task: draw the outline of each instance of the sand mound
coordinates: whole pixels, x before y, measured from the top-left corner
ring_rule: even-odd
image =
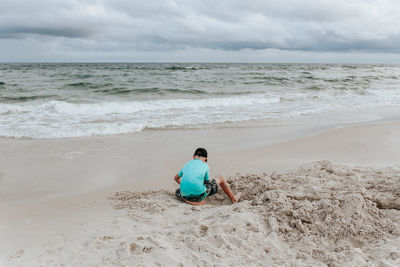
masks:
[[[337,165],[324,161],[305,166],[297,171],[284,174],[275,173],[261,177],[257,176],[236,176],[231,179],[231,184],[235,191],[245,191],[245,197],[259,214],[268,220],[270,227],[278,233],[284,243],[297,250],[297,258],[309,258],[328,265],[338,265],[356,259],[358,264],[365,264],[369,257],[362,257],[363,252],[368,252],[372,245],[384,239],[389,239],[400,235],[400,174],[398,170],[390,169],[380,170],[353,168]],[[400,250],[390,256],[400,259]]]
[[[243,201],[232,206],[222,192],[208,199],[205,206],[195,207],[182,203],[176,199],[171,192],[163,191],[138,193],[128,192],[119,192],[112,198],[116,209],[127,208],[129,217],[135,222],[138,232],[137,236],[130,236],[126,244],[128,253],[126,259],[129,263],[129,257],[139,265],[153,264],[196,265],[204,266],[223,265],[296,265],[361,266],[369,264],[383,266],[400,265],[400,171],[396,169],[355,168],[333,164],[327,161],[320,161],[303,167],[298,170],[283,174],[275,173],[258,175],[237,175],[230,178],[230,183],[233,189],[244,193]]]

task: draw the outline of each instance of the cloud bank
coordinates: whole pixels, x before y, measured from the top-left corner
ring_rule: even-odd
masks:
[[[309,0],[251,1],[223,1],[159,0],[147,1],[125,0],[48,0],[36,1],[2,0],[0,7],[0,61],[39,61],[43,59],[47,61],[94,61],[138,61],[154,61],[174,59],[174,56],[183,61],[201,61],[217,57],[224,61],[231,58],[240,61],[246,56],[257,59],[278,61],[291,56],[300,59],[305,55],[329,58],[332,53],[343,58],[352,57],[357,58],[357,54],[362,54],[375,59],[376,55],[389,54],[388,58],[398,58],[400,35],[400,2],[395,0],[329,0],[313,1]],[[272,57],[280,54],[280,58]]]

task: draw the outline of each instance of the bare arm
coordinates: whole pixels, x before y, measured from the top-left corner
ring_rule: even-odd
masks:
[[[174,181],[179,184],[180,184],[181,180],[181,176],[180,178],[178,174],[176,174],[174,178]]]

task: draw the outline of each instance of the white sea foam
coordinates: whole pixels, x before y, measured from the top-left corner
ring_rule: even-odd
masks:
[[[186,64],[172,65],[155,64],[123,65],[122,69],[114,70],[119,64],[101,64],[88,66],[62,65],[57,64],[45,70],[46,77],[39,78],[35,72],[24,73],[24,80],[21,79],[21,70],[17,65],[8,66],[12,71],[5,74],[0,95],[0,137],[55,138],[74,137],[139,132],[146,128],[181,128],[219,125],[233,122],[244,123],[251,120],[272,120],[347,109],[367,108],[400,105],[399,68],[395,66],[385,68],[381,66],[355,66],[351,69],[342,66],[284,65],[198,64],[194,65]],[[76,75],[77,67],[92,74]],[[33,65],[26,67],[34,70],[42,67]]]
[[[180,108],[178,109],[190,108],[197,109],[223,107],[234,107],[254,105],[263,105],[271,103],[278,103],[281,99],[277,96],[270,97],[263,95],[254,95],[250,96],[233,97],[219,98],[197,99],[156,100],[156,101],[137,102],[139,101],[125,102],[111,102],[89,103],[71,103],[60,101],[51,101],[42,103],[14,104],[0,104],[0,113],[16,113],[35,112],[40,113],[45,112],[75,115],[86,115],[97,116],[120,113],[119,114],[147,111],[163,111]]]
[[[375,92],[371,92],[372,95],[360,96],[356,99],[346,96],[333,96],[324,92],[318,95],[294,94],[285,96],[256,94],[252,95],[220,98],[160,100],[150,101],[120,101],[93,103],[72,103],[60,101],[34,102],[11,104],[0,104],[0,135],[4,137],[51,138],[58,138],[116,134],[138,132],[146,128],[185,127],[194,127],[207,124],[218,124],[230,122],[241,122],[260,119],[275,119],[292,117],[348,108],[357,103],[358,107],[368,107],[392,104],[393,98],[382,95],[378,104]]]
[[[252,95],[221,98],[197,99],[185,99],[146,101],[86,103],[70,103],[61,101],[35,102],[12,104],[0,104],[0,135],[4,137],[55,138],[101,135],[135,132],[141,131],[144,127],[153,128],[194,126],[192,124],[206,124],[230,122],[248,120],[246,112],[234,115],[231,110],[246,109],[253,109],[270,104],[277,104],[280,100],[279,96]],[[220,113],[226,111],[225,116]]]

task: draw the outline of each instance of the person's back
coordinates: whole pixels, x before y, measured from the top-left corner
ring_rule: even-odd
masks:
[[[190,197],[197,196],[203,194],[206,190],[205,181],[209,181],[209,166],[205,163],[200,160],[201,159],[196,158],[186,163],[178,174],[181,178],[180,188],[180,192],[183,197]]]

